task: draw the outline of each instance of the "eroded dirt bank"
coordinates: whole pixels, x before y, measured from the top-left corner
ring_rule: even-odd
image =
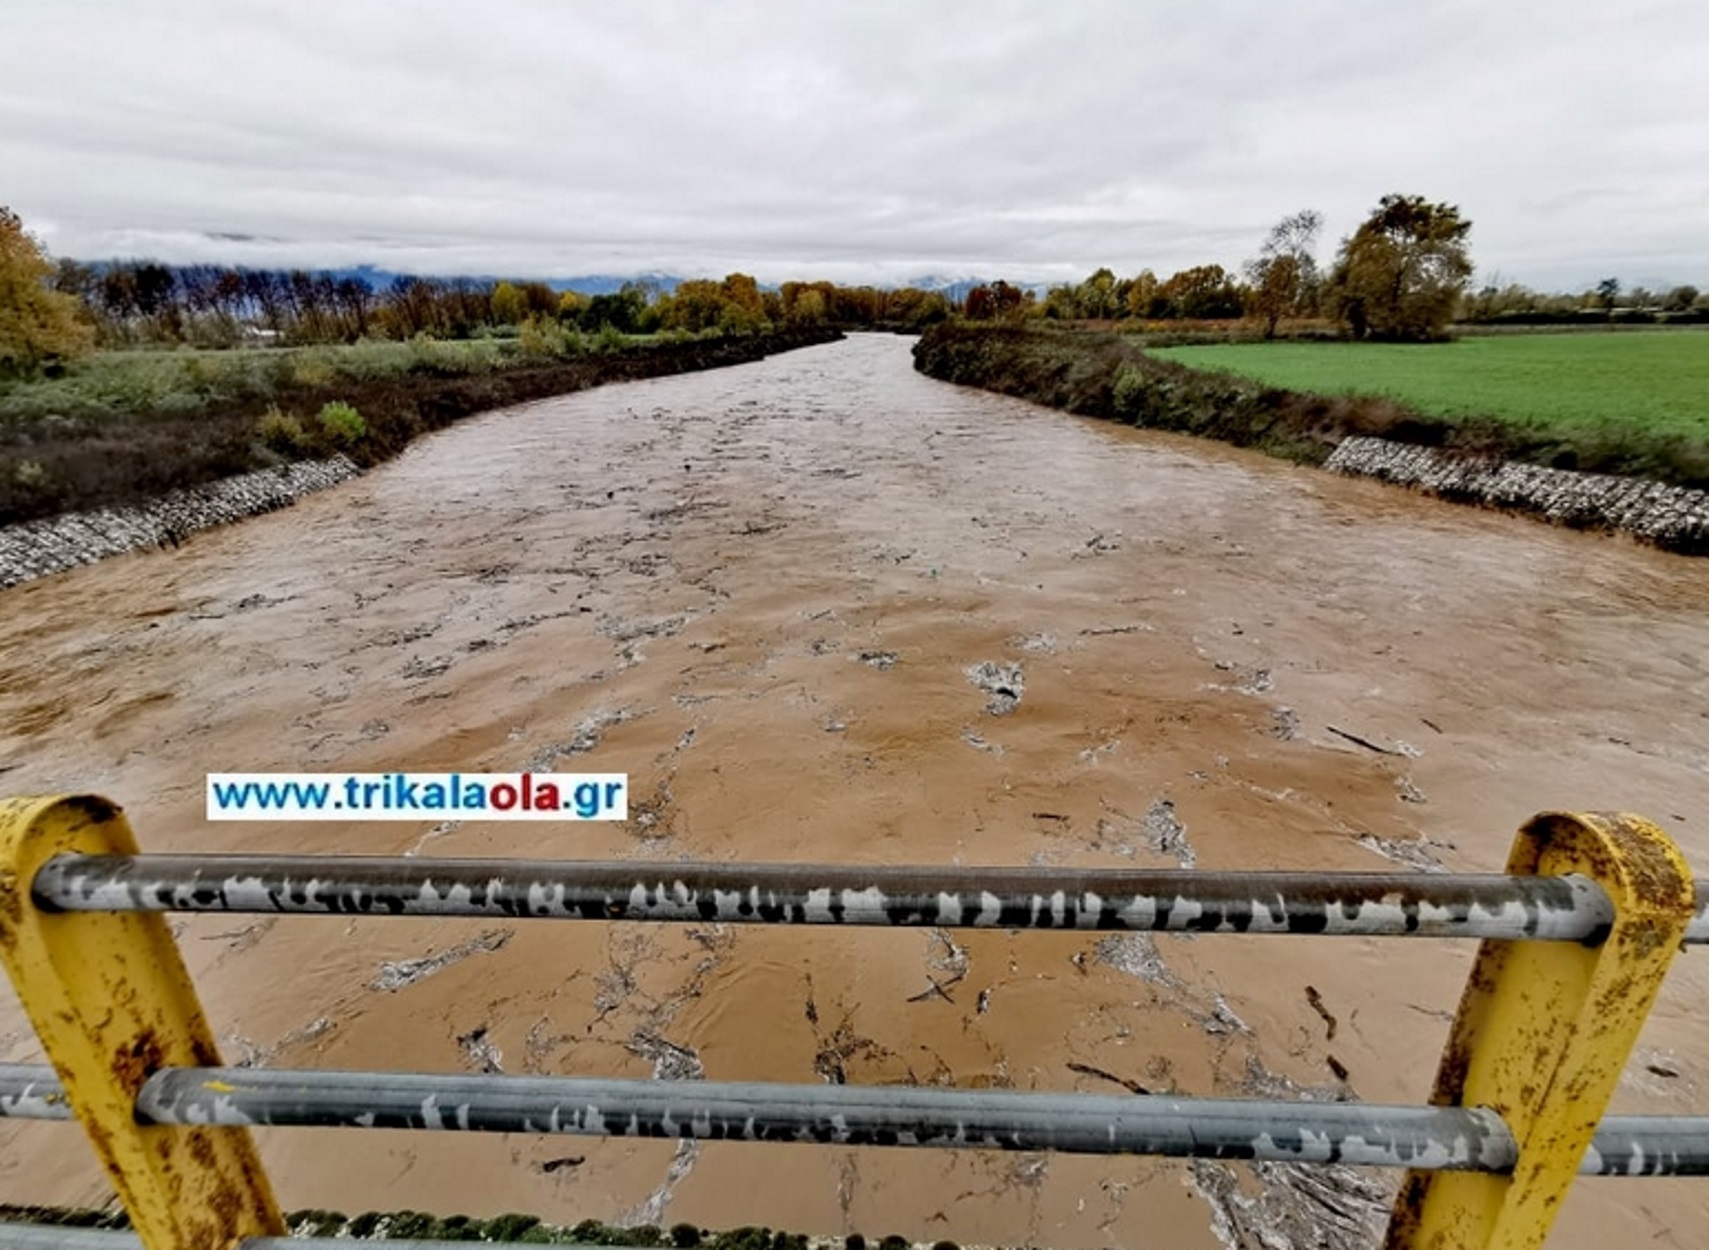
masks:
[[[1214,445],[1084,420],[914,375],[905,339],[860,336],[734,369],[602,389],[481,417],[420,441],[392,463],[281,514],[0,592],[0,784],[7,792],[98,791],[124,802],[149,849],[1354,869],[1409,864],[1496,869],[1517,823],[1545,807],[1634,808],[1662,822],[1709,873],[1709,588],[1693,560],[1448,504]],[[1081,1089],[1335,1094],[1422,1101],[1472,947],[1428,942],[518,924],[206,918],[180,923],[181,940],[228,1059],[270,1064]],[[1359,1245],[1395,1178],[1173,1164],[986,1154],[280,1130],[261,1144],[286,1205],[645,1219],[1071,1247],[1270,1245]],[[207,770],[550,767],[629,772],[637,802],[629,825],[206,825],[200,814]],[[1622,1111],[1709,1110],[1703,955],[1683,956],[1621,1091]],[[1696,1245],[1703,1195],[1690,1181],[1581,1183],[1551,1246]],[[0,1202],[91,1202],[104,1188],[75,1129],[0,1124]],[[0,1008],[0,1061],[38,1057],[9,994]],[[1012,711],[975,682],[984,663],[1022,673]]]

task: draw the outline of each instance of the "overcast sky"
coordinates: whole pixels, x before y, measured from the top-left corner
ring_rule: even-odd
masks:
[[[283,0],[4,0],[0,5],[0,194],[57,255],[310,266],[368,263],[413,273],[554,276],[652,271],[887,282],[928,274],[1056,281],[1108,265],[1121,274],[1247,259],[1280,216],[1311,206],[1326,214],[1325,257],[1387,191],[1453,202],[1470,218],[1478,278],[1576,290],[1612,274],[1631,284],[1709,283],[1709,4],[1701,0],[1310,0],[860,3]]]

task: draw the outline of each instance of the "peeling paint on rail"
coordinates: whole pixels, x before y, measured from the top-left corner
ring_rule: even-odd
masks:
[[[1488,1109],[1141,1096],[1136,1097],[877,1087],[238,1069],[165,1069],[147,1080],[137,1102],[139,1118],[152,1124],[347,1127],[994,1149],[1351,1164],[1433,1170],[1502,1172],[1513,1167],[1517,1148],[1501,1119]],[[1709,1117],[1611,1117],[1603,1121],[1579,1169],[1580,1174],[1630,1177],[1709,1176]],[[68,1119],[57,1079],[46,1066],[0,1064],[0,1117]]]
[[[33,898],[44,908],[68,911],[154,911],[409,915],[751,923],[1416,936],[1558,940],[1596,944],[1606,932],[1613,912],[1601,888],[1582,876],[1525,878],[1496,875],[1343,874],[699,864],[642,867],[633,863],[387,858],[138,855],[58,857],[46,863],[33,881]],[[1688,941],[1709,941],[1709,884],[1703,884]]]

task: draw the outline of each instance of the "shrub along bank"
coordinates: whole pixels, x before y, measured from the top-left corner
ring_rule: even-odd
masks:
[[[966,324],[940,325],[927,331],[914,349],[916,368],[934,378],[1016,396],[1083,415],[1115,419],[1137,426],[1209,437],[1307,463],[1323,463],[1343,436],[1356,432],[1429,441],[1428,421],[1386,400],[1357,397],[1322,397],[1293,393],[1225,375],[1202,373],[1145,355],[1135,338],[1117,333]]]
[[[915,346],[916,367],[929,376],[1017,396],[1082,414],[1119,420],[1138,426],[1210,437],[1308,463],[1323,463],[1345,437],[1366,436],[1441,449],[1451,455],[1508,460],[1597,473],[1641,476],[1679,486],[1709,488],[1709,450],[1699,441],[1639,423],[1579,427],[1553,426],[1481,416],[1436,416],[1380,396],[1310,394],[1224,373],[1201,372],[1146,353],[1140,340],[1114,333],[960,323],[934,327]],[[1340,350],[1357,353],[1365,348],[1349,344]]]
[[[463,359],[444,344],[366,369],[365,347],[318,350],[311,369],[269,352],[219,352],[216,364],[199,366],[209,381],[193,394],[175,384],[124,407],[79,389],[77,376],[31,385],[28,394],[0,395],[0,525],[87,509],[146,501],[171,491],[290,462],[346,455],[365,468],[397,454],[414,438],[470,414],[603,384],[746,363],[777,352],[841,338],[837,331],[814,328],[737,336],[658,339],[576,356],[526,355],[513,359]]]

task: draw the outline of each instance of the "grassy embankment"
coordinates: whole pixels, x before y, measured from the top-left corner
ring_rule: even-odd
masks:
[[[1306,462],[1322,462],[1344,436],[1369,435],[1558,467],[1648,477],[1684,486],[1709,486],[1709,333],[1689,330],[1595,335],[1501,335],[1427,345],[1285,342],[1147,347],[1132,335],[961,325],[931,331],[916,348],[916,364],[926,374],[1138,425],[1207,436]]]
[[[80,363],[61,378],[0,384],[0,524],[150,498],[165,492],[280,463],[344,453],[366,467],[395,455],[413,438],[474,412],[619,381],[735,364],[838,336],[833,332],[795,332],[707,338],[591,338],[580,351],[554,344],[529,350],[515,340],[375,342],[339,347],[104,352]],[[340,414],[339,404],[354,409],[359,421]]]

